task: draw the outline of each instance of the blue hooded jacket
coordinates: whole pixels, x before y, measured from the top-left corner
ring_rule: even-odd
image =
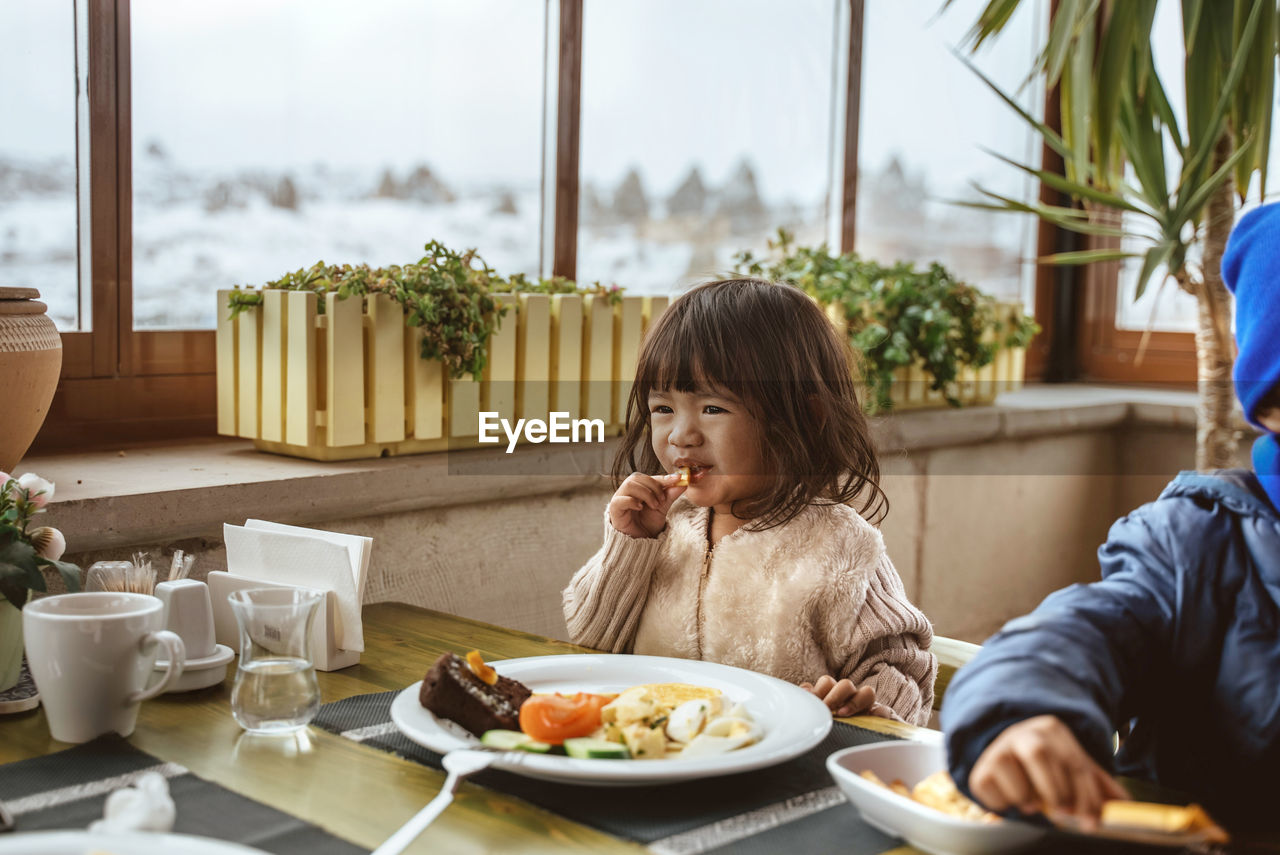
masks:
[[[1103,581],[1068,587],[1048,597],[1032,614],[1010,621],[954,679],[946,694],[942,717],[951,775],[964,792],[975,761],[998,734],[1012,723],[1049,713],[1063,720],[1101,767],[1188,793],[1226,824],[1238,827],[1280,824],[1275,802],[1280,761],[1280,516],[1252,471],[1230,470],[1213,474],[1181,473],[1157,499],[1116,522],[1099,552]],[[1133,725],[1118,755],[1112,757],[1112,734],[1123,721]]]

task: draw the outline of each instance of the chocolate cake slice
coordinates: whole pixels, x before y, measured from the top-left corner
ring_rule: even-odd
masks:
[[[489,685],[473,673],[466,660],[453,653],[445,653],[440,656],[427,673],[423,681],[419,698],[421,705],[439,717],[451,720],[478,737],[488,730],[497,729],[519,730],[518,715],[520,706],[532,694],[530,689],[517,681],[499,675],[495,684]]]

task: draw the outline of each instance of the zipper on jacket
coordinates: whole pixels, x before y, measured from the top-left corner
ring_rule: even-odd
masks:
[[[709,540],[702,564],[698,585],[696,607],[696,659],[703,660],[703,601],[706,584],[709,577],[713,555],[714,545]]]

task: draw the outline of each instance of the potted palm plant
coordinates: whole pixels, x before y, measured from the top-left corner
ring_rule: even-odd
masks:
[[[1047,43],[1032,72],[1060,91],[1063,126],[1060,134],[1035,119],[975,68],[975,72],[1043,137],[1046,144],[1064,159],[1065,175],[1007,161],[1075,200],[1079,206],[1024,203],[978,188],[989,200],[975,205],[993,210],[1034,214],[1058,227],[1087,236],[1103,245],[1043,258],[1053,264],[1083,264],[1141,257],[1136,296],[1140,297],[1159,271],[1196,299],[1199,307],[1196,340],[1199,391],[1197,469],[1232,466],[1237,438],[1232,422],[1231,369],[1234,357],[1229,296],[1219,270],[1227,239],[1255,173],[1265,190],[1276,75],[1278,16],[1276,0],[1241,0],[1233,3],[1187,0],[1181,2],[1186,88],[1181,123],[1152,60],[1151,34],[1158,0],[1101,3],[1061,0],[1052,19]],[[989,0],[970,34],[973,51],[1000,33],[1022,0]]]
[[[44,570],[51,567],[60,573],[68,590],[79,590],[80,572],[78,566],[59,560],[66,548],[65,537],[54,527],[30,525],[33,517],[43,512],[55,493],[53,484],[32,474],[26,474],[16,479],[0,471],[0,693],[14,686],[19,678],[23,651],[21,610],[31,591],[47,591]]]

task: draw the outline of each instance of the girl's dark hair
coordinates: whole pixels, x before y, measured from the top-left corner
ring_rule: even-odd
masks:
[[[656,476],[664,471],[652,448],[648,400],[651,390],[689,392],[710,387],[739,397],[758,424],[765,471],[772,483],[760,496],[734,502],[733,515],[753,520],[752,529],[772,528],[791,520],[806,506],[814,502],[856,504],[863,516],[878,524],[888,512],[888,500],[879,486],[879,469],[867,422],[856,396],[848,346],[815,302],[793,286],[754,279],[732,279],[703,283],[676,299],[646,333],[626,411],[626,428],[611,471],[616,485],[635,470]]]

